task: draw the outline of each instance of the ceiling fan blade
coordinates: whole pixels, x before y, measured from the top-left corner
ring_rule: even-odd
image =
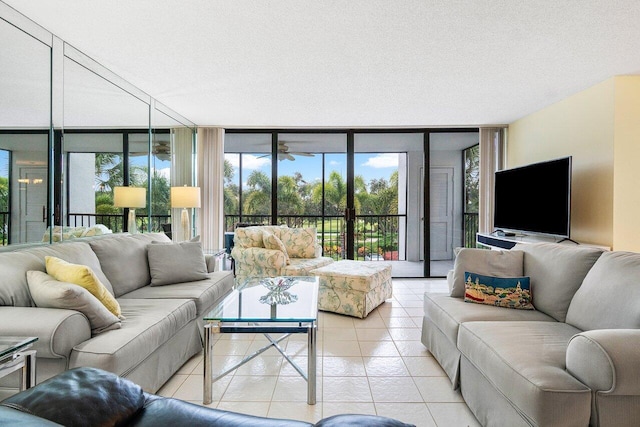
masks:
[[[290,154],[302,156],[309,157],[314,157],[315,155],[316,154],[305,152],[290,152]]]

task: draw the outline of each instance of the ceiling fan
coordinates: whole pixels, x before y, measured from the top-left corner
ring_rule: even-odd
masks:
[[[153,141],[151,153],[153,155],[159,160],[163,161],[167,161],[171,160],[171,149],[169,141],[163,141],[157,140]],[[130,156],[145,156],[149,153],[141,151],[139,152],[130,152]]]
[[[296,155],[298,156],[313,157],[314,155],[313,153],[305,152],[299,152],[289,151],[289,146],[285,142],[279,141],[278,144],[278,152],[277,156],[279,161],[284,160],[294,161]],[[267,154],[258,157],[265,157],[269,156],[269,154]],[[288,141],[291,142],[298,142],[296,141]]]

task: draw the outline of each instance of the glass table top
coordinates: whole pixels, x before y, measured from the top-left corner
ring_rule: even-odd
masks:
[[[18,351],[30,345],[39,339],[36,337],[16,337],[0,336],[0,359],[7,355]]]
[[[299,276],[298,277],[258,278],[249,278],[240,284],[236,285],[232,291],[204,317],[205,322],[214,320],[226,322],[309,322],[317,320],[318,277]],[[271,285],[273,290],[268,289],[266,285]]]

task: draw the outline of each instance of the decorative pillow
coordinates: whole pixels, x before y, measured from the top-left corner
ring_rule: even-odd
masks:
[[[276,235],[265,230],[263,233],[263,244],[266,249],[278,250],[284,253],[286,264],[289,265],[290,263],[290,259],[286,248],[284,244]]]
[[[177,244],[167,243],[153,243],[148,246],[148,257],[151,279],[151,286],[159,286],[194,281],[203,280],[208,278],[206,262],[200,242],[182,242]]]
[[[263,244],[262,232],[263,228],[260,226],[253,226],[249,227],[241,227],[236,229],[234,239],[234,245],[241,248],[260,247],[264,247]]]
[[[500,251],[502,250],[492,250],[469,248],[463,248],[458,252],[454,265],[453,280],[453,284],[450,296],[462,298],[465,293],[465,284],[466,278],[464,273],[468,271],[476,272],[478,274],[497,277],[519,277],[524,276],[523,267],[523,252],[514,250]]]
[[[81,237],[86,237],[107,234],[111,234],[113,230],[111,230],[104,225],[102,224],[97,224],[95,225],[87,228],[82,232]]]
[[[530,277],[516,277],[510,278],[486,276],[468,272],[465,272],[465,289],[464,302],[477,303],[509,308],[532,310],[535,308],[531,303]]]
[[[288,255],[293,258],[316,258],[316,243],[317,237],[316,228],[310,228],[283,228],[280,232],[280,239],[284,244],[287,249]]]
[[[121,310],[117,301],[114,297],[100,281],[92,270],[88,266],[69,263],[59,258],[50,256],[45,256],[46,272],[59,281],[78,285],[86,289],[94,296],[112,313],[116,316],[121,317]]]
[[[119,329],[121,326],[121,320],[113,314],[95,297],[88,291],[82,287],[71,283],[67,283],[55,280],[52,276],[40,271],[27,271],[27,278],[29,290],[32,298],[38,307],[66,309],[75,310],[81,312],[88,318],[92,331],[92,335],[96,335],[102,332],[114,329]]]

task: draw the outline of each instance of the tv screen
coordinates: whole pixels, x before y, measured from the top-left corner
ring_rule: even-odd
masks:
[[[570,234],[571,165],[571,157],[558,159],[495,172],[494,229],[516,231],[544,234],[568,238]]]

